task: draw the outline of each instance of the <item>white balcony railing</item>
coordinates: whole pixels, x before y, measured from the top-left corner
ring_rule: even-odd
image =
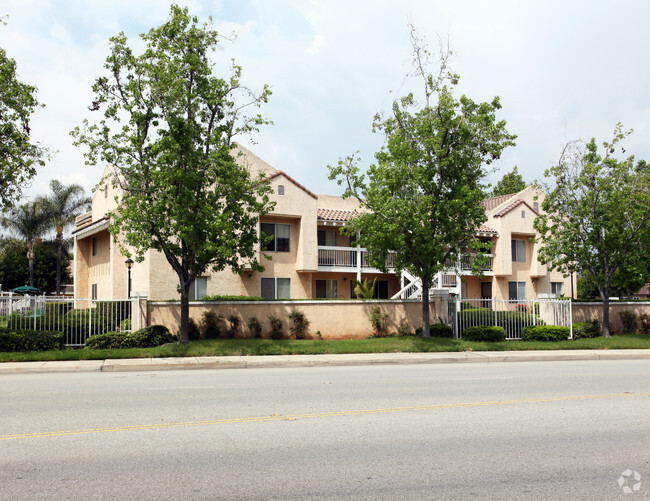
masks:
[[[323,267],[357,269],[360,268],[364,270],[375,269],[368,263],[368,253],[365,248],[324,246],[318,246],[318,264],[319,268]],[[390,253],[387,258],[386,263],[386,267],[390,269],[394,268],[395,253]]]

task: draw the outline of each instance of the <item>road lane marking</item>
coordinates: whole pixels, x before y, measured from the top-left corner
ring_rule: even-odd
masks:
[[[351,410],[320,412],[297,414],[275,414],[267,416],[244,417],[182,422],[149,424],[81,429],[36,432],[8,435],[0,435],[0,441],[91,434],[130,431],[149,430],[231,424],[268,422],[277,421],[291,421],[302,419],[364,415],[449,409],[521,404],[572,401],[624,398],[650,396],[650,392],[646,393],[632,392],[625,392],[620,394],[610,394],[554,397],[472,402],[403,407]]]

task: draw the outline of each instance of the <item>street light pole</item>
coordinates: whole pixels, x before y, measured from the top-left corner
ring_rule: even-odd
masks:
[[[125,261],[125,266],[126,264],[128,274],[127,281],[127,299],[130,299],[131,291],[131,269],[134,263],[134,262],[131,258],[127,258]]]

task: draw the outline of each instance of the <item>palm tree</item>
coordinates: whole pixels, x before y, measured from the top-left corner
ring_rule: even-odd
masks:
[[[74,184],[67,186],[63,185],[59,180],[53,179],[50,183],[51,192],[49,196],[39,198],[40,203],[42,203],[45,212],[49,220],[49,227],[56,230],[56,247],[57,251],[56,272],[56,295],[60,295],[61,283],[61,268],[62,254],[64,246],[64,229],[74,224],[76,217],[88,210],[92,199],[86,196],[83,188],[79,184]]]
[[[49,219],[47,214],[43,210],[43,204],[39,201],[34,201],[7,210],[0,219],[0,223],[9,231],[25,241],[27,246],[27,256],[29,264],[29,285],[34,287],[34,246],[49,228]]]

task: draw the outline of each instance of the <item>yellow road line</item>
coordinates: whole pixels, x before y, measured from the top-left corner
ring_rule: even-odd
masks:
[[[179,422],[82,429],[37,432],[9,435],[0,435],[0,441],[9,440],[103,433],[113,432],[147,430],[202,426],[209,426],[225,424],[252,423],[318,418],[378,414],[461,408],[551,402],[589,400],[649,396],[650,393],[639,393],[628,392],[620,394],[610,394],[556,397],[458,403],[405,407],[319,412],[287,415],[277,414],[265,416],[220,419],[210,420]]]

